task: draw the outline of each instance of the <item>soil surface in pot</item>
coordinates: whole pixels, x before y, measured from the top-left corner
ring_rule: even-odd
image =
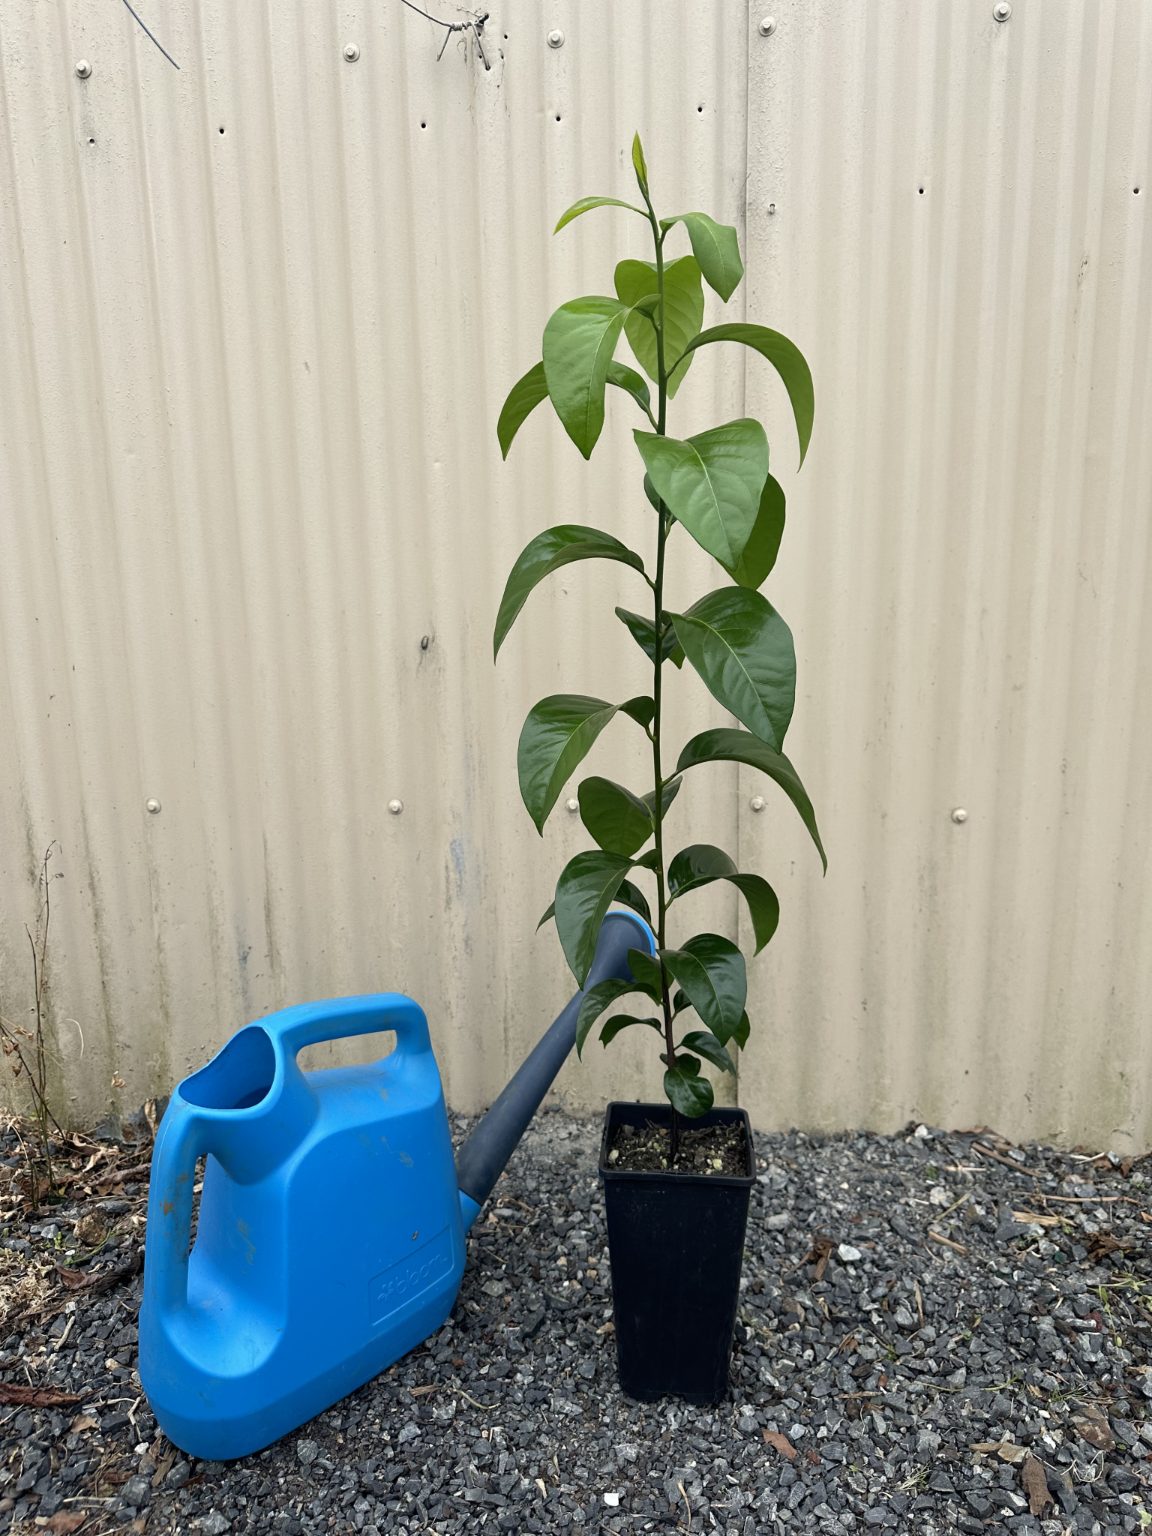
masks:
[[[613,1134],[608,1153],[609,1164],[616,1169],[630,1171],[669,1171],[711,1175],[745,1175],[748,1168],[748,1152],[744,1127],[741,1123],[717,1125],[691,1130],[682,1122],[678,1153],[674,1164],[670,1164],[670,1135],[668,1126],[650,1123],[642,1127],[618,1126]]]

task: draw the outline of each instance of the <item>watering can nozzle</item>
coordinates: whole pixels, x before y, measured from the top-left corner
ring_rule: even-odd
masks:
[[[654,956],[657,942],[650,928],[640,917],[628,912],[612,912],[606,917],[600,931],[595,956],[583,990],[578,992],[530,1053],[457,1153],[456,1170],[465,1229],[471,1226],[574,1044],[579,1011],[586,991],[599,982],[612,977],[627,978],[630,974],[628,951],[639,948]]]

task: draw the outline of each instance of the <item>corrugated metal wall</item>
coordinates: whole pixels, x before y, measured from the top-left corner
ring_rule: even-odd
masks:
[[[562,298],[609,289],[614,259],[643,253],[642,226],[600,213],[551,238],[554,217],[579,194],[626,192],[631,131],[642,130],[662,206],[704,208],[744,229],[749,280],[732,309],[790,332],[810,355],[818,387],[817,435],[800,477],[785,401],[759,359],[710,348],[677,398],[671,426],[683,434],[751,409],[763,413],[791,502],[785,552],[769,590],[795,629],[802,677],[791,751],[815,798],[832,863],[826,881],[787,804],[736,771],[707,770],[680,796],[676,832],[726,843],[775,881],[785,907],[780,935],[754,969],[756,1031],[739,1088],[759,1124],[894,1126],[912,1116],[1129,1146],[1152,1142],[1149,533],[1152,510],[1152,12],[1138,4],[1020,0],[1003,26],[985,2],[936,6],[776,0],[767,37],[760,7],[510,1],[494,6],[478,53],[399,4],[274,6],[184,0],[141,10],[181,68],[176,72],[112,0],[0,5],[0,521],[0,1008],[14,1018],[31,998],[25,943],[41,849],[59,840],[50,971],[55,1044],[71,1113],[82,1118],[163,1088],[250,1016],[303,997],[395,986],[428,1007],[453,1102],[483,1104],[570,990],[554,936],[533,926],[582,830],[561,806],[541,846],[515,791],[515,738],[526,707],[546,691],[636,692],[644,681],[610,606],[638,593],[627,572],[578,565],[534,595],[494,670],[490,627],[507,568],[529,536],[553,521],[599,521],[646,547],[651,536],[625,413],[617,409],[590,467],[540,412],[502,466],[493,429],[504,390],[537,357],[543,320]],[[653,1090],[656,1063],[624,1041],[560,1080],[574,1105]],[[607,773],[643,773],[643,754],[609,732],[592,763]],[[677,732],[710,708],[700,685],[677,679]],[[687,556],[672,594],[704,591],[709,563]],[[734,902],[701,910],[734,927]]]

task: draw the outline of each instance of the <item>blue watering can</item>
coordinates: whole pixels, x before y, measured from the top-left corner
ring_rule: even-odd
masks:
[[[569,1002],[454,1158],[442,1089],[424,1012],[413,1000],[396,993],[318,1002],[283,1010],[241,1029],[206,1066],[176,1087],[156,1138],[152,1160],[139,1350],[140,1378],[161,1429],[184,1451],[205,1459],[230,1459],[261,1449],[369,1380],[428,1337],[447,1319],[462,1280],[467,1232],[573,1044],[582,991]],[[628,950],[656,951],[653,935],[641,918],[616,911],[605,918],[587,985],[629,975]],[[310,1044],[379,1031],[395,1031],[396,1049],[371,1065],[302,1072],[295,1055]],[[193,1186],[199,1157],[206,1158],[195,1240],[192,1244]]]

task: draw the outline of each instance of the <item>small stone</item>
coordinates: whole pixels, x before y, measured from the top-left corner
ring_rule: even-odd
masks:
[[[620,1504],[620,1494],[615,1491],[611,1491],[603,1493],[603,1498],[605,1505],[611,1508],[618,1508]]]
[[[914,1330],[917,1326],[917,1320],[908,1307],[902,1304],[897,1306],[893,1315],[894,1320],[899,1327],[906,1330]]]
[[[297,1443],[296,1452],[299,1461],[306,1466],[311,1465],[317,1458],[319,1454],[319,1448],[315,1442],[306,1439]]]
[[[398,1440],[398,1444],[405,1444],[414,1440],[420,1436],[420,1432],[419,1428],[415,1423],[409,1422],[403,1426],[399,1433]]]
[[[165,1486],[172,1489],[178,1489],[183,1487],[188,1483],[190,1475],[190,1466],[185,1460],[178,1460],[170,1468],[164,1479]]]
[[[788,1229],[791,1224],[791,1215],[786,1210],[769,1215],[763,1223],[767,1231],[780,1232]]]
[[[844,1263],[855,1263],[860,1262],[863,1257],[862,1253],[858,1248],[846,1243],[841,1243],[837,1251],[839,1259]]]
[[[219,1511],[212,1511],[199,1521],[198,1528],[205,1536],[222,1536],[231,1529],[231,1521]]]
[[[151,1487],[148,1479],[142,1476],[136,1476],[128,1480],[123,1486],[121,1494],[124,1503],[139,1509],[148,1503],[151,1493]]]

